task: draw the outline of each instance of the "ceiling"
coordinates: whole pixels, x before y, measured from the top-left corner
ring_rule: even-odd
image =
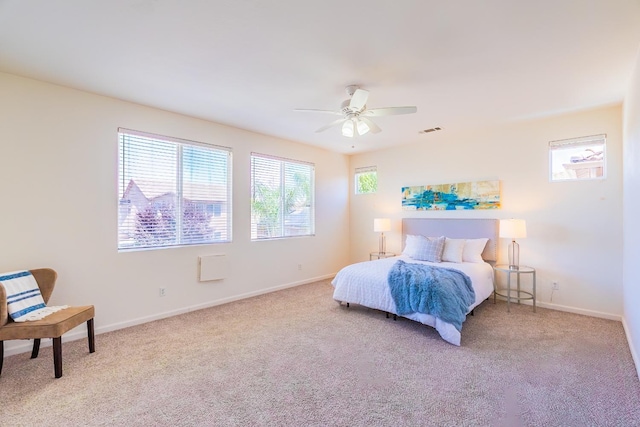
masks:
[[[487,0],[479,1],[403,0],[322,0],[316,1],[292,0],[0,0],[0,71],[63,85],[344,153],[356,153],[403,144],[436,141],[444,133],[620,103],[624,96],[640,44],[640,0]],[[350,83],[369,90],[368,108],[417,105],[417,114],[374,118],[382,132],[351,139],[341,136],[339,126],[317,134],[315,130],[337,118],[331,115],[295,112],[296,108],[338,110]],[[441,131],[421,135],[420,130],[441,126]]]

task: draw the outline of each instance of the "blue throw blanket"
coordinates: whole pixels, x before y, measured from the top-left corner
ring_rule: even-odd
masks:
[[[388,275],[388,281],[391,293],[397,307],[397,314],[402,315],[416,312],[432,315],[444,321],[453,324],[460,332],[470,305],[475,301],[475,294],[469,277],[461,271],[422,264],[407,263],[399,259],[392,267]]]

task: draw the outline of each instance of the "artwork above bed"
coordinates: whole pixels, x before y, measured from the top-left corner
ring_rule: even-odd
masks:
[[[489,181],[481,181],[433,185],[402,187],[402,210],[465,210],[488,209],[496,209],[500,208],[500,181],[496,180]]]

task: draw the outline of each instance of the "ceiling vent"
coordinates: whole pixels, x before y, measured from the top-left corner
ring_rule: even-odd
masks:
[[[439,127],[433,127],[435,128],[425,129],[418,132],[421,134],[423,134],[438,131],[443,130]]]

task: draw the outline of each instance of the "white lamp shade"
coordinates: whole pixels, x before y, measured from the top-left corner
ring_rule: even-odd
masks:
[[[391,229],[391,222],[389,218],[378,218],[374,219],[374,232],[381,232],[390,231]]]
[[[357,125],[357,130],[359,135],[365,135],[368,131],[369,133],[370,129],[368,125],[364,122],[360,120],[358,120]]]
[[[526,238],[526,224],[525,220],[521,219],[508,219],[504,220],[500,220],[499,231],[499,238],[508,238],[515,239]]]
[[[345,121],[342,127],[342,135],[346,137],[353,137],[354,135],[354,125],[353,121],[349,120]]]

